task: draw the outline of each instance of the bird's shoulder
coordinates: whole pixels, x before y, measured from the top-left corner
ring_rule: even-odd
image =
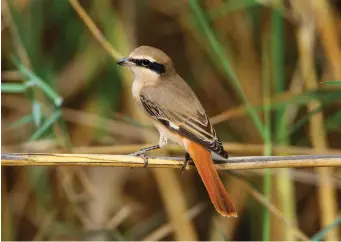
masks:
[[[196,95],[191,88],[180,76],[176,74],[171,77],[167,78],[162,78],[154,85],[145,86],[141,88],[140,95],[147,99],[159,104],[163,107],[172,109],[177,107],[181,111],[192,113],[197,111],[201,114],[205,114],[205,111]]]

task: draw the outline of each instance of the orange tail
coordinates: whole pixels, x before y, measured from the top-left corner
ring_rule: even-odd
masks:
[[[237,213],[233,204],[227,192],[222,183],[214,166],[213,160],[210,152],[199,145],[193,142],[186,139],[185,142],[186,142],[187,150],[193,159],[198,171],[205,186],[207,190],[211,200],[214,206],[219,213],[224,216],[228,216],[237,217]]]

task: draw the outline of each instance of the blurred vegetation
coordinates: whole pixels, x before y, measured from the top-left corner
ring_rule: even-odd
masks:
[[[275,145],[307,147],[323,152],[328,148],[341,149],[341,4],[339,0],[200,0],[178,1],[142,0],[81,0],[80,4],[115,50],[124,56],[140,45],[149,45],[162,49],[171,56],[178,72],[194,90],[206,109],[222,141],[240,144],[264,144],[264,149],[255,154],[246,151],[229,155],[288,155],[272,151]],[[248,240],[296,240],[300,239],[327,240],[341,240],[340,215],[341,197],[340,170],[329,168],[305,169],[298,173],[297,169],[267,170],[263,172],[244,171],[233,174],[220,173],[238,210],[238,219],[222,218],[213,209],[199,176],[195,173],[169,170],[114,168],[78,168],[2,167],[2,240]],[[77,150],[124,154],[136,144],[157,142],[158,134],[133,103],[130,92],[133,76],[128,70],[118,68],[112,56],[93,35],[70,3],[77,1],[57,0],[2,0],[1,110],[2,152],[59,152],[70,153]],[[235,115],[228,111],[239,107],[247,111]]]

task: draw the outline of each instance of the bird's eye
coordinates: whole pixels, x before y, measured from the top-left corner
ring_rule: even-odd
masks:
[[[144,66],[148,66],[150,63],[150,61],[146,59],[143,59],[142,62],[143,67]]]

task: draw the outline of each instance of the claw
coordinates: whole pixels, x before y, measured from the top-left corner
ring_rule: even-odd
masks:
[[[133,153],[132,153],[128,155],[137,156],[143,158],[145,163],[144,166],[145,167],[147,167],[148,163],[148,159],[149,158],[145,157],[144,153],[148,151],[155,150],[160,148],[160,145],[155,145],[153,146],[147,147],[139,150]]]
[[[148,165],[148,159],[144,154],[145,153],[143,153],[138,156],[144,159],[144,166],[142,167],[146,168]]]
[[[180,168],[182,173],[184,172],[187,166],[189,161],[192,160],[189,154],[190,153],[186,153],[184,163],[182,167]]]
[[[182,173],[184,172],[188,164],[188,160],[185,160],[184,163],[180,169]]]
[[[135,152],[128,155],[135,156],[145,159],[144,160],[144,168],[147,167],[148,163],[148,159],[145,155],[144,152],[136,151],[138,152]]]

